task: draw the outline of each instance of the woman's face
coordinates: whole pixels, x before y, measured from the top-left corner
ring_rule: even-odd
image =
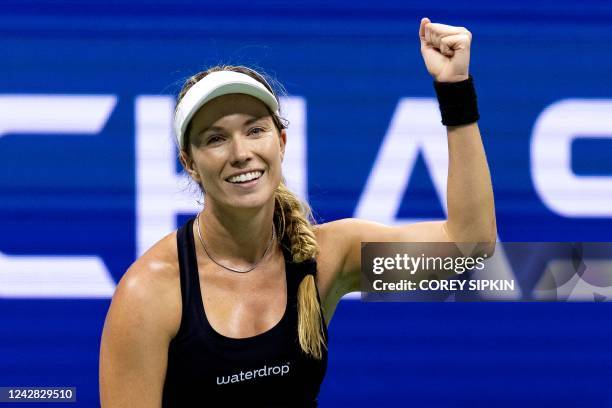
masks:
[[[274,124],[272,117],[263,102],[249,95],[239,94],[231,94],[218,97],[209,102],[195,114],[191,121],[189,138],[190,142],[191,161],[181,153],[181,160],[194,180],[202,185],[207,195],[207,205],[220,205],[235,208],[250,208],[261,207],[273,198],[274,191],[281,181],[281,165],[286,139],[284,129],[280,135]]]

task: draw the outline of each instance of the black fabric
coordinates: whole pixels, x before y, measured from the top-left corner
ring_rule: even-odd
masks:
[[[183,303],[181,324],[177,334],[170,344],[168,356],[168,365],[163,392],[163,407],[228,407],[246,404],[250,407],[316,407],[319,389],[327,368],[327,352],[325,348],[323,360],[316,360],[303,353],[299,345],[297,334],[297,288],[306,274],[313,274],[317,263],[313,260],[293,264],[288,250],[283,247],[287,284],[287,303],[284,315],[278,324],[271,329],[257,336],[241,339],[228,338],[215,331],[206,318],[201,295],[193,235],[193,217],[177,233],[182,299]],[[326,323],[322,320],[327,343]]]
[[[479,120],[480,116],[478,110],[476,93],[472,76],[469,74],[469,78],[463,81],[452,83],[440,82],[434,81],[434,86],[436,93],[442,118],[442,123],[446,126],[458,126],[473,123]]]

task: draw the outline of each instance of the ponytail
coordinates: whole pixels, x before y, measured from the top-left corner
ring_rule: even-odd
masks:
[[[287,237],[290,244],[290,250],[293,262],[299,263],[314,258],[317,253],[318,248],[311,222],[312,214],[310,207],[299,199],[281,182],[275,191],[275,201],[274,220],[278,233],[279,238]],[[317,290],[315,283],[315,277],[308,273],[303,279],[298,290],[298,337],[300,345],[303,351],[314,358],[320,360],[323,354],[323,348],[326,347],[322,322],[321,310],[319,306]]]

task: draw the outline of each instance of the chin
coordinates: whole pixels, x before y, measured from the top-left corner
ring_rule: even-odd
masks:
[[[274,192],[270,191],[265,193],[261,191],[258,193],[241,197],[236,197],[228,201],[228,206],[235,208],[250,209],[254,209],[263,207],[271,201],[274,202]]]

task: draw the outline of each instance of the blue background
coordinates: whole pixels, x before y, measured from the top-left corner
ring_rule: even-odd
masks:
[[[114,94],[119,100],[100,137],[76,139],[68,136],[0,138],[0,251],[7,254],[98,254],[117,281],[135,257],[135,194],[134,99],[140,95],[174,95],[186,77],[212,64],[231,63],[262,67],[284,84],[289,94],[303,96],[308,102],[308,197],[320,222],[352,216],[399,98],[435,96],[419,51],[418,30],[420,18],[468,28],[474,34],[470,70],[476,81],[481,118],[479,123],[493,178],[500,241],[611,241],[612,218],[563,218],[546,207],[533,189],[529,161],[530,137],[535,120],[545,107],[563,98],[612,98],[612,3],[604,1],[467,2],[365,1],[255,2],[125,1],[4,1],[0,9],[0,94]],[[492,406],[612,406],[611,306],[607,304],[482,303],[478,304],[366,304],[356,301],[342,301],[332,321],[329,370],[320,395],[321,406]],[[81,299],[0,299],[0,386],[77,386],[78,406],[98,406],[98,352],[100,335],[109,300]],[[419,160],[398,216],[409,218],[444,216],[423,161]],[[575,142],[571,167],[576,174],[611,175],[612,143],[594,139]]]

